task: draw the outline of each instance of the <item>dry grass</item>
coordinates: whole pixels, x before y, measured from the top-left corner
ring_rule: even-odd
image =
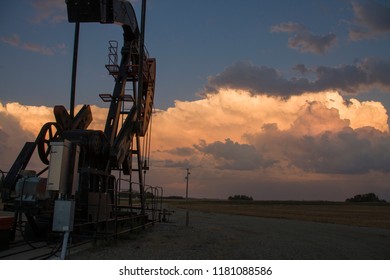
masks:
[[[240,201],[236,202],[216,200],[217,201],[207,200],[190,200],[187,205],[185,201],[171,201],[167,200],[166,202],[171,205],[180,208],[208,212],[261,217],[270,218],[291,219],[318,222],[359,226],[370,227],[374,227],[390,229],[390,204],[361,204],[343,203],[323,202],[269,201]]]

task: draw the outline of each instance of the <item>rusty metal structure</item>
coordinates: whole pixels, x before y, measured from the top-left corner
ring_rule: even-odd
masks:
[[[64,236],[63,244],[68,243],[69,233],[73,232],[74,236],[86,236],[95,238],[113,236],[145,225],[157,219],[157,212],[161,210],[162,188],[144,185],[144,174],[149,168],[147,152],[144,147],[149,141],[155,88],[156,68],[156,59],[150,58],[144,46],[144,33],[146,0],[142,4],[142,22],[140,31],[133,7],[129,2],[122,0],[66,0],[68,20],[76,25],[74,61],[70,114],[63,105],[54,107],[55,121],[44,125],[34,142],[27,142],[3,180],[1,187],[1,197],[5,210],[15,213],[10,236],[13,240],[19,227],[26,229],[35,237],[47,238],[52,235]],[[104,130],[93,130],[88,128],[93,119],[90,105],[85,105],[74,115],[75,67],[77,60],[78,29],[79,23],[94,22],[105,24],[119,24],[123,30],[123,45],[118,56],[118,41],[109,41],[109,60],[106,67],[115,82],[112,94],[100,94],[102,101],[110,103]],[[40,159],[47,167],[39,172],[25,170],[36,149]],[[47,174],[47,179],[41,176]]]

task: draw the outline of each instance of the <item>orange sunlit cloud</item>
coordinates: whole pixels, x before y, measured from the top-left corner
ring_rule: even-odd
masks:
[[[346,100],[337,92],[310,93],[284,98],[261,95],[253,95],[246,91],[229,89],[220,89],[217,93],[211,94],[202,99],[194,101],[176,101],[175,106],[164,110],[157,110],[153,119],[151,165],[148,183],[165,186],[171,194],[180,193],[183,183],[183,168],[189,167],[194,170],[192,176],[192,190],[195,195],[204,197],[231,194],[237,184],[243,184],[243,190],[253,195],[284,198],[289,194],[304,195],[307,186],[316,182],[317,187],[311,189],[312,194],[325,194],[326,190],[338,187],[343,188],[343,192],[334,196],[338,198],[354,190],[349,190],[351,182],[364,182],[368,178],[376,178],[378,189],[383,190],[389,169],[390,137],[388,133],[388,118],[386,110],[380,102],[370,101],[362,102],[356,99]],[[50,107],[22,105],[18,103],[0,104],[0,137],[2,161],[0,168],[4,170],[11,165],[24,141],[33,141],[44,123],[55,120]],[[103,129],[108,109],[92,106],[93,119],[90,129]],[[352,188],[358,189],[362,186],[357,183]],[[331,183],[332,188],[324,186]],[[346,190],[344,184],[349,186]]]
[[[382,132],[388,131],[386,110],[381,103],[372,101],[366,102],[360,102],[355,99],[348,104],[338,92],[328,92],[312,94],[306,94],[285,99],[263,95],[254,95],[242,90],[222,89],[216,94],[211,94],[203,99],[190,102],[176,101],[175,106],[165,111],[160,111],[154,116],[153,136],[153,146],[155,150],[163,151],[181,147],[190,147],[202,140],[207,142],[222,141],[227,138],[242,143],[248,143],[244,135],[262,132],[264,125],[274,124],[281,130],[290,130],[294,125],[294,133],[302,135],[309,135],[321,133],[327,130],[332,131],[348,127],[355,129],[366,126],[370,126]]]

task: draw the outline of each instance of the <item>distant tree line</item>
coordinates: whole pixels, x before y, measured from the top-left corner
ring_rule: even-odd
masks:
[[[382,199],[378,199],[380,198],[374,193],[369,193],[365,194],[360,194],[356,195],[352,198],[350,198],[346,199],[346,202],[379,202],[386,203],[386,200]]]
[[[233,195],[235,196],[230,196],[229,195],[228,200],[244,200],[249,201],[253,200],[253,198],[245,195]]]

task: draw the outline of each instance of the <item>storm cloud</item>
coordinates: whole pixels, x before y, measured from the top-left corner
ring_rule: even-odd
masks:
[[[320,92],[330,90],[335,90],[350,93],[358,93],[359,91],[377,88],[386,90],[390,90],[390,76],[386,73],[390,73],[390,61],[378,58],[367,58],[353,64],[347,65],[340,65],[335,67],[321,66],[311,69],[307,68],[304,64],[294,65],[294,69],[306,74],[310,72],[311,74],[315,75],[315,79],[311,80],[304,77],[287,79],[281,72],[274,68],[263,66],[258,66],[248,62],[238,62],[228,67],[222,72],[214,76],[209,76],[205,91],[208,93],[216,92],[219,88],[230,88],[247,90],[254,94],[264,94],[287,97],[293,95],[298,95],[307,92]]]
[[[254,170],[260,168],[271,166],[272,162],[264,160],[261,154],[257,152],[254,146],[247,144],[242,144],[233,141],[228,138],[223,141],[216,141],[212,143],[208,144],[204,141],[201,141],[199,145],[194,145],[195,148],[204,154],[212,156],[215,160],[217,168],[222,169],[245,170]]]
[[[29,131],[25,130],[20,122],[13,114],[9,112],[10,107],[5,106],[4,107],[0,101],[0,170],[4,171],[8,171],[8,170],[23,146],[25,141],[34,141],[34,134]]]
[[[390,32],[390,6],[380,2],[376,1],[353,1],[352,4],[355,18],[350,29],[349,38],[354,41],[373,38],[387,34]]]
[[[288,46],[291,48],[296,49],[302,52],[308,52],[316,54],[322,54],[326,53],[329,49],[335,45],[337,41],[337,37],[334,33],[330,33],[326,35],[317,35],[308,30],[304,25],[292,22],[285,22],[271,27],[271,32],[284,32],[288,33],[292,35],[288,40]]]
[[[280,130],[276,124],[264,124],[262,133],[248,134],[247,138],[251,144],[265,156],[270,158],[274,157],[286,166],[293,166],[308,172],[331,174],[361,174],[373,171],[390,172],[390,136],[388,132],[383,132],[369,126],[353,129],[349,125],[349,120],[341,119],[337,109],[333,108],[326,108],[322,103],[312,102],[303,109],[289,130]]]
[[[164,195],[179,195],[183,193],[185,169],[191,167],[191,196],[204,197],[222,197],[230,195],[238,188],[247,194],[260,199],[338,199],[348,197],[357,192],[374,191],[380,194],[388,192],[388,177],[390,173],[390,141],[387,112],[381,103],[373,101],[346,100],[343,96],[336,92],[307,93],[286,98],[258,94],[254,95],[247,91],[232,89],[220,89],[214,94],[209,94],[202,99],[191,101],[176,101],[175,106],[164,110],[158,110],[153,119],[153,139],[151,144],[150,169],[147,178],[147,184],[164,186]],[[25,141],[33,141],[43,123],[53,120],[52,108],[21,105],[17,103],[0,104],[0,152],[1,156],[0,169],[6,171],[11,165]],[[94,120],[91,125],[90,129],[103,129],[108,109],[92,106]]]

